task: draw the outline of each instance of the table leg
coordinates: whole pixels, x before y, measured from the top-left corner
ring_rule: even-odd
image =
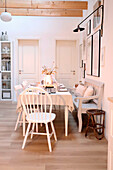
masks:
[[[68,106],[65,106],[65,136],[68,136]]]
[[[23,136],[25,136],[25,115],[24,110],[22,116],[23,114]]]

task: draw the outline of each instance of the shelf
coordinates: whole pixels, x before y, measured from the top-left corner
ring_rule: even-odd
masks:
[[[5,98],[0,100],[4,102],[8,101],[12,101],[11,97],[10,99]]]
[[[2,79],[2,81],[11,81],[11,79]]]
[[[1,93],[0,97],[0,100],[5,101],[11,101],[13,96],[12,95],[12,42],[10,41],[0,41],[0,58],[1,56],[0,63],[0,71],[1,75],[0,78],[1,84],[0,95]]]
[[[11,91],[11,89],[2,89],[2,91]]]
[[[12,43],[9,41],[0,41],[2,43]]]
[[[4,59],[1,60],[2,62],[7,61],[8,62],[12,60],[8,59],[5,59],[3,60]]]
[[[1,53],[1,55],[10,55],[12,53]]]
[[[1,73],[11,73],[11,71],[1,71]]]

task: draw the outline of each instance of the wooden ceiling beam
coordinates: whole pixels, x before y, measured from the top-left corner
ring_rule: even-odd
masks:
[[[21,9],[7,8],[7,11],[11,13],[13,17],[14,16],[38,16],[53,17],[83,17],[83,11],[81,10],[72,10],[56,9]],[[1,7],[0,9],[0,14],[4,11]]]
[[[6,2],[7,2],[6,4],[7,8],[23,8],[27,9],[25,8],[32,9],[76,9],[87,10],[88,8],[88,2],[86,1],[44,1],[38,0],[40,1],[36,0],[7,0]],[[5,0],[0,0],[0,8],[4,8],[5,7]]]

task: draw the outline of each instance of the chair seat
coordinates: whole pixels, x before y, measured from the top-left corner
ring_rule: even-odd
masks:
[[[44,111],[43,113],[39,112],[39,113],[36,112],[31,114],[30,113],[29,118],[27,115],[26,119],[28,122],[37,123],[47,123],[53,121],[55,119],[56,115],[53,113],[49,114],[51,113],[46,113],[46,115]]]

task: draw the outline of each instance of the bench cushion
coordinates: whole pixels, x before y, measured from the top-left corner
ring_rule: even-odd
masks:
[[[97,104],[92,101],[93,102],[86,103],[82,103],[82,108],[93,109],[97,109]],[[75,101],[73,101],[73,102],[77,109],[78,109],[79,105],[79,100]]]
[[[98,107],[96,103],[92,101],[88,103],[82,103],[82,108],[84,109],[88,109],[86,110],[91,109],[97,109]],[[75,102],[75,98],[76,98],[73,94],[72,99],[73,97],[73,103],[78,110],[79,107],[79,100],[76,100]]]

